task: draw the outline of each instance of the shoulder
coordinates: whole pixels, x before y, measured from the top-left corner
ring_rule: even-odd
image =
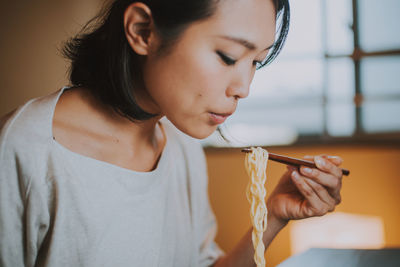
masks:
[[[52,136],[51,131],[52,112],[56,102],[59,92],[55,92],[46,96],[33,99],[27,102],[15,110],[0,118],[0,148],[4,148],[4,146],[9,145],[15,146],[22,145],[26,146],[46,140]]]
[[[58,93],[53,94],[31,100],[5,116],[1,119],[0,138],[0,163],[2,170],[2,175],[6,172],[11,173],[19,177],[23,177],[27,179],[35,174],[43,174],[46,168],[47,156],[49,154],[52,137],[51,129],[52,107],[56,100]]]
[[[24,200],[32,187],[43,184],[46,173],[46,156],[48,152],[48,139],[51,138],[51,131],[49,136],[48,130],[51,125],[51,106],[56,96],[56,92],[51,95],[34,99],[29,101],[15,110],[4,116],[0,120],[0,182],[8,193],[19,192]],[[41,177],[44,179],[33,179],[33,177]]]

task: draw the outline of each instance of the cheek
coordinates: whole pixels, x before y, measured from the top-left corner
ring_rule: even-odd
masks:
[[[204,53],[198,52],[196,55],[186,59],[187,61],[184,67],[185,74],[183,81],[185,85],[190,86],[186,90],[192,93],[195,101],[200,101],[197,103],[203,104],[202,101],[212,104],[225,95],[225,89],[223,75],[221,71],[221,64],[216,59],[212,52],[208,51]],[[196,102],[191,104],[196,105]]]
[[[149,92],[163,111],[168,113],[168,110],[176,111],[180,110],[186,114],[195,114],[200,112],[204,112],[208,105],[211,105],[224,95],[224,88],[221,76],[221,65],[210,51],[204,52],[198,51],[195,53],[182,51],[172,55],[163,62],[159,62],[156,68],[152,68],[152,74],[148,80]]]
[[[158,90],[155,90],[154,94],[161,111],[179,130],[195,138],[203,139],[211,134],[215,131],[216,127],[208,124],[208,113],[211,109],[215,109],[219,100],[225,95],[223,88],[221,76],[221,65],[217,60],[203,56],[202,57],[200,52],[197,56],[187,56],[179,59],[179,64],[175,64],[171,61],[161,65],[165,66],[159,71],[161,72],[156,81],[152,81],[153,86],[159,85]]]

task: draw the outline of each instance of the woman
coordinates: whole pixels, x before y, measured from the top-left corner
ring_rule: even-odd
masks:
[[[224,254],[214,242],[216,223],[208,201],[206,167],[202,149],[195,140],[209,136],[234,111],[239,100],[246,97],[256,68],[264,66],[277,55],[287,34],[289,13],[287,0],[208,0],[199,1],[115,0],[105,14],[92,21],[83,33],[66,44],[64,51],[72,63],[70,77],[73,87],[65,88],[51,95],[30,101],[3,119],[0,141],[0,266],[254,266],[250,229],[232,252]],[[288,169],[268,201],[268,226],[263,240],[267,248],[276,235],[290,220],[322,215],[331,210],[340,202],[341,177],[339,157],[318,156],[314,158],[319,169]],[[279,35],[275,37],[277,13],[281,15],[282,23]]]

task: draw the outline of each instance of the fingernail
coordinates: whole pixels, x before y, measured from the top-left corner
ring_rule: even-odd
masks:
[[[340,157],[336,156],[329,156],[326,158],[330,159],[339,160],[341,163],[343,161]]]
[[[299,173],[298,175],[297,171],[294,171],[292,172],[292,176],[295,180],[299,180]]]
[[[321,158],[317,158],[319,157],[315,158],[315,163],[316,161],[317,165],[322,166],[326,165],[325,164],[324,160]]]
[[[307,167],[303,167],[302,170],[307,173],[310,174],[312,173],[312,169],[311,169]]]

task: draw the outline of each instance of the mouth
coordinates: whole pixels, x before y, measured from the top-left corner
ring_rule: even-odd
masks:
[[[210,122],[215,125],[221,124],[233,113],[219,113],[209,112]]]

